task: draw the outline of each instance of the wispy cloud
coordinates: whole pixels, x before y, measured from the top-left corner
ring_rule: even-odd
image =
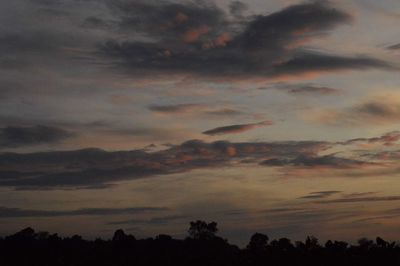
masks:
[[[339,95],[342,91],[338,89],[325,86],[319,86],[312,84],[294,84],[278,83],[272,85],[268,87],[261,87],[258,89],[263,90],[267,90],[274,89],[279,91],[283,91],[287,92],[291,94],[302,95],[311,95],[315,96],[320,95]]]
[[[149,106],[149,110],[160,113],[170,114],[171,113],[181,113],[192,112],[192,111],[206,108],[206,105],[200,104],[177,104],[175,105],[151,105]]]
[[[343,169],[356,168],[367,165],[373,164],[373,163],[352,159],[338,157],[334,155],[316,156],[307,156],[301,155],[294,158],[273,158],[266,160],[261,163],[262,165],[271,166],[297,166],[310,168],[314,168],[325,167],[332,168],[334,167]]]
[[[387,47],[388,50],[400,50],[400,42],[399,44],[395,44]]]
[[[316,203],[324,204],[341,203],[352,203],[367,202],[371,202],[390,201],[398,201],[400,200],[400,196],[377,196],[375,197],[350,197],[335,199],[330,200],[316,201]]]
[[[187,103],[185,104],[158,105],[151,105],[147,108],[154,112],[159,114],[172,115],[180,115],[203,116],[213,116],[217,117],[230,116],[236,116],[245,114],[240,110],[235,108],[220,106],[214,106],[205,104]]]
[[[332,195],[333,195],[343,192],[341,191],[318,191],[316,192],[310,192],[308,195],[300,197],[300,199],[315,199],[326,198]]]
[[[163,224],[170,223],[176,221],[180,221],[184,220],[186,222],[189,218],[190,220],[190,216],[182,215],[169,215],[167,216],[155,217],[148,219],[134,219],[119,221],[110,222],[107,224],[112,225],[118,225],[137,224],[143,224],[147,225],[154,224]]]
[[[393,124],[399,122],[400,112],[400,95],[395,92],[382,92],[370,96],[365,99],[346,108],[338,110],[326,110],[321,113],[319,117],[319,121],[330,124],[338,124],[356,126],[368,126],[372,124],[378,125]]]
[[[14,208],[0,207],[0,218],[12,218],[35,217],[48,217],[71,216],[84,216],[123,215],[132,214],[162,212],[168,210],[168,208],[162,207],[144,207],[122,208],[85,208],[73,210],[40,210],[26,209]]]
[[[268,126],[274,124],[270,121],[262,121],[264,122],[245,124],[231,125],[227,126],[219,127],[209,130],[203,132],[203,134],[210,135],[216,135],[233,134],[240,133],[259,127]]]

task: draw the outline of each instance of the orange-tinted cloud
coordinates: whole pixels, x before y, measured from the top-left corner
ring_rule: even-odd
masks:
[[[189,43],[195,42],[198,41],[201,36],[209,32],[210,30],[211,29],[207,26],[204,25],[199,27],[190,29],[183,34],[182,37],[181,37],[184,42]]]
[[[227,43],[232,40],[232,38],[230,34],[231,33],[225,32],[223,33],[217,37],[214,41],[215,46],[217,47],[221,47],[226,46]]]
[[[344,56],[301,49],[303,45],[314,39],[325,35],[339,25],[352,21],[352,16],[346,12],[335,8],[326,1],[293,5],[271,14],[248,17],[247,22],[230,20],[222,10],[205,4],[194,5],[172,4],[167,1],[160,6],[150,3],[141,3],[143,10],[152,11],[151,19],[142,14],[137,14],[137,9],[121,10],[127,14],[121,18],[130,26],[132,22],[126,17],[140,17],[141,23],[136,23],[131,26],[147,35],[152,36],[158,41],[154,42],[109,40],[102,45],[100,49],[102,55],[120,59],[120,66],[129,69],[132,74],[139,73],[142,79],[145,74],[162,76],[181,75],[187,75],[194,78],[201,77],[229,80],[244,80],[259,78],[270,81],[275,80],[304,79],[327,73],[376,68],[384,70],[392,70],[397,68],[387,62],[366,56]],[[161,21],[177,20],[181,23],[163,31],[158,30],[151,26],[154,22],[154,14],[158,14]],[[171,52],[171,56],[165,57],[154,57],[166,49]],[[170,12],[164,13],[164,10],[174,10],[172,18]],[[239,22],[244,26],[236,28]]]

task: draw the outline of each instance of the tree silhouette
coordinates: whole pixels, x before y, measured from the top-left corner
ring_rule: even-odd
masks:
[[[305,247],[308,249],[316,249],[320,247],[319,242],[318,244],[318,239],[316,237],[312,236],[308,236],[306,239],[305,243]]]
[[[188,231],[190,237],[194,239],[200,240],[207,240],[215,238],[217,236],[215,236],[218,231],[217,227],[217,223],[215,222],[206,223],[205,221],[198,220],[194,222],[190,222],[190,227]]]
[[[260,233],[253,234],[246,248],[241,249],[216,235],[218,231],[217,223],[198,220],[190,223],[189,233],[190,237],[182,240],[175,239],[168,235],[160,234],[154,238],[136,239],[131,235],[127,235],[122,229],[116,230],[111,240],[103,240],[98,238],[94,240],[85,240],[77,235],[62,238],[55,234],[50,234],[46,232],[36,232],[31,228],[27,228],[4,238],[0,238],[0,266],[84,266],[88,265],[103,266],[131,266],[150,266],[154,265],[173,266],[257,266],[263,265],[286,266],[302,265],[313,266],[353,266],[400,265],[400,246],[395,242],[388,242],[378,236],[375,241],[364,238],[359,240],[357,244],[350,245],[346,242],[329,240],[322,246],[318,243],[318,239],[311,236],[302,241],[297,241],[294,246],[289,238],[283,238],[275,239],[269,242],[268,236]]]
[[[247,244],[247,249],[254,251],[262,251],[266,249],[267,248],[268,240],[269,240],[268,236],[260,233],[256,233],[254,234],[253,234],[248,245]]]

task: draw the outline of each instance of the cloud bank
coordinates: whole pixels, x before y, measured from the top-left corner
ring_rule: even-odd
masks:
[[[233,20],[221,9],[210,1],[180,2],[131,1],[117,0],[108,3],[117,20],[119,28],[126,32],[134,32],[141,36],[140,40],[127,40],[111,39],[100,46],[99,53],[108,58],[113,59],[116,66],[136,75],[171,75],[180,74],[205,77],[246,78],[280,78],[309,76],[346,70],[361,70],[375,68],[388,70],[394,68],[388,62],[366,56],[349,56],[332,54],[303,48],[305,44],[326,35],[337,26],[350,23],[353,19],[352,15],[334,7],[326,1],[306,3],[291,6],[267,15],[258,15],[236,20],[238,12],[245,7],[237,2],[231,5],[231,11],[236,15]]]

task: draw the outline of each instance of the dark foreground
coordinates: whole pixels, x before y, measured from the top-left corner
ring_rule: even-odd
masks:
[[[216,223],[197,222],[190,222],[189,237],[183,240],[176,240],[167,235],[162,235],[152,238],[137,240],[133,235],[127,235],[121,230],[116,231],[112,240],[101,240],[87,241],[76,235],[72,237],[62,238],[57,235],[44,232],[37,233],[31,228],[25,229],[13,235],[0,239],[0,266],[19,265],[58,266],[73,265],[97,266],[106,265],[118,266],[123,265],[168,265],[173,266],[220,265],[286,265],[290,266],[301,265],[313,266],[334,265],[364,265],[400,265],[400,244],[395,242],[387,242],[378,237],[375,241],[361,238],[356,246],[340,241],[328,241],[321,245],[315,237],[309,237],[303,242],[292,243],[289,239],[285,238],[270,241],[266,235],[257,233],[252,236],[246,248],[241,249],[234,245],[229,244],[226,240],[216,236],[217,230]]]

